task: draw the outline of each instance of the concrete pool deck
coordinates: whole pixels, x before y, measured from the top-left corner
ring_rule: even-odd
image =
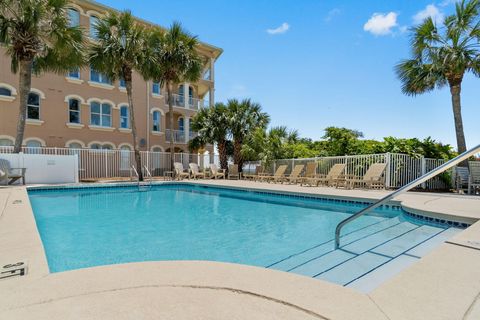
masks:
[[[384,283],[368,295],[323,281],[274,270],[224,263],[187,261],[149,262],[114,265],[50,274],[25,187],[0,188],[0,265],[27,260],[29,269],[27,275],[0,281],[0,319],[241,319],[406,319],[480,319],[480,222],[475,223],[480,217],[480,197],[430,193],[408,193],[396,199],[404,208],[425,215],[450,217],[473,224],[410,267]],[[209,180],[192,182],[212,185],[305,193],[353,199],[377,199],[385,195],[387,191],[346,190],[330,188],[317,188],[238,181]]]

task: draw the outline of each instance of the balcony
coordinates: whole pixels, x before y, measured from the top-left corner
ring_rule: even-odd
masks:
[[[181,130],[173,130],[173,139],[175,143],[186,143],[186,135],[185,131]],[[166,142],[170,142],[170,129],[166,129],[165,132],[165,136]],[[199,135],[198,134],[197,132],[196,132],[190,131],[189,134],[189,141]]]
[[[195,98],[191,97],[188,99],[188,103],[186,106],[185,102],[184,95],[172,94],[173,98],[173,105],[176,107],[180,108],[184,108],[192,110],[198,110],[204,106],[204,103],[202,99]],[[165,104],[168,105],[168,98],[166,95],[165,100]]]

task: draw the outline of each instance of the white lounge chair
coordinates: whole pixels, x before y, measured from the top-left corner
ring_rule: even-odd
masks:
[[[25,184],[25,178],[26,168],[12,168],[9,161],[5,159],[0,159],[0,181],[5,180],[6,180],[8,185],[10,185],[16,182],[17,180],[22,179],[22,182],[24,186]]]
[[[211,165],[210,163],[211,177],[212,179],[216,179],[221,178],[225,179],[226,178],[225,169],[219,169],[217,165],[213,163]]]
[[[183,164],[178,162],[175,162],[174,164],[175,178],[179,180],[185,178],[189,179],[190,177],[190,173],[184,169]]]
[[[205,173],[200,171],[198,166],[199,165],[195,163],[191,163],[189,164],[191,176],[195,179],[199,178],[199,177],[204,179],[205,177]]]

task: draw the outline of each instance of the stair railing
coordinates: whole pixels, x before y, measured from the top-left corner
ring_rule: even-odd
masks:
[[[347,224],[357,219],[368,212],[380,206],[387,201],[388,201],[401,194],[406,192],[445,171],[455,166],[461,162],[466,160],[480,151],[480,145],[478,145],[471,149],[448,161],[442,165],[416,179],[395,191],[382,198],[370,205],[349,217],[340,222],[337,226],[335,232],[335,249],[338,249],[340,246],[340,239],[341,229]]]

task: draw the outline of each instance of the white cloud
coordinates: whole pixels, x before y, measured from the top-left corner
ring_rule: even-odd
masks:
[[[334,17],[339,15],[341,12],[341,10],[337,8],[333,8],[335,9],[330,10],[324,20],[326,21],[324,22],[330,22]]]
[[[445,7],[451,5],[451,4],[455,4],[458,0],[445,0],[441,2],[440,5],[441,7]]]
[[[266,32],[273,35],[286,33],[290,28],[290,26],[288,23],[284,22],[282,25],[276,28],[272,29],[267,29]]]
[[[393,12],[390,12],[386,14],[378,13],[374,13],[370,19],[366,22],[363,28],[365,32],[366,31],[371,33],[375,35],[387,35],[392,33],[392,29],[397,26],[397,13]]]
[[[433,4],[431,4],[426,6],[426,8],[420,11],[412,17],[415,24],[419,24],[423,22],[426,18],[431,17],[437,24],[442,23],[444,19],[444,14]]]

